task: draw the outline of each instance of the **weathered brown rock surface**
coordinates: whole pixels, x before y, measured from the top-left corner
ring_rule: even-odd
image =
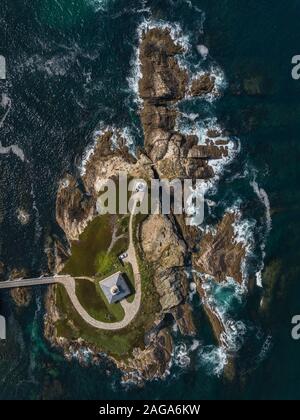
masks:
[[[211,74],[204,74],[192,80],[190,91],[191,96],[202,96],[209,93],[212,93],[215,87],[215,77],[210,75]]]
[[[31,289],[29,288],[15,288],[10,291],[11,296],[17,307],[22,308],[29,306],[29,305],[31,301],[32,297]],[[10,274],[10,279],[12,280],[26,277],[27,273],[24,269],[18,270],[20,269],[13,269]]]
[[[148,155],[153,162],[160,178],[172,179],[177,178],[201,178],[206,179],[214,177],[214,171],[209,165],[209,159],[220,159],[229,153],[226,147],[227,141],[221,148],[213,144],[198,146],[198,136],[187,136],[175,131],[176,121],[179,112],[175,105],[188,94],[199,96],[213,91],[215,84],[215,78],[207,73],[192,80],[189,93],[189,73],[180,67],[177,61],[177,56],[183,53],[183,49],[173,40],[168,29],[163,30],[156,28],[143,34],[140,52],[141,67],[142,77],[139,84],[140,96],[143,100],[143,106],[140,113],[145,137],[145,149]],[[197,161],[202,158],[202,162]]]
[[[125,381],[144,382],[144,380],[151,380],[164,377],[169,366],[171,360],[173,348],[173,340],[168,329],[164,328],[157,333],[152,340],[152,342],[143,350],[136,348],[133,353],[133,357],[128,360],[126,364],[122,363],[118,363],[119,368],[123,369],[125,372],[123,377]]]
[[[144,253],[148,261],[156,264],[159,270],[163,270],[174,267],[180,266],[184,266],[184,258],[186,250],[184,242],[179,239],[170,220],[166,216],[159,214],[155,215],[150,215],[144,223],[143,222],[142,229],[141,240]]]
[[[119,172],[126,172],[129,176],[149,180],[155,177],[171,179],[208,179],[214,177],[214,171],[210,164],[210,160],[221,159],[228,156],[228,141],[220,138],[222,134],[216,130],[208,130],[206,144],[199,145],[199,139],[193,135],[185,135],[176,130],[176,121],[179,114],[176,104],[188,95],[201,96],[214,91],[215,77],[206,74],[189,82],[189,73],[179,66],[177,58],[184,51],[172,38],[169,30],[157,28],[144,32],[140,47],[140,56],[142,77],[139,83],[139,93],[143,103],[140,114],[144,135],[144,151],[140,152],[137,159],[130,156],[125,140],[120,133],[108,131],[98,138],[93,151],[85,165],[81,183],[68,175],[60,186],[57,197],[57,220],[69,241],[77,240],[89,221],[95,217],[97,195],[106,179],[116,177]],[[193,335],[196,331],[193,319],[193,313],[189,300],[189,282],[185,269],[188,261],[193,263],[195,269],[215,277],[217,281],[224,281],[228,275],[237,281],[242,282],[240,266],[245,253],[241,245],[234,242],[232,215],[227,215],[218,226],[216,235],[208,234],[201,237],[200,230],[184,225],[184,215],[151,215],[140,226],[140,243],[145,260],[154,268],[153,282],[158,293],[162,310],[158,318],[150,340],[145,338],[145,348],[135,348],[132,355],[126,362],[115,361],[125,373],[125,377],[129,380],[136,377],[137,372],[140,379],[151,379],[164,376],[170,362],[173,346],[170,330],[163,322],[166,313],[171,313],[182,335]],[[50,320],[58,320],[60,316],[55,309],[55,293],[49,296],[48,315],[46,325],[47,337],[52,337],[55,344],[67,349],[70,344],[67,340],[56,337]],[[224,326],[205,301],[206,297],[200,281],[197,281],[197,288],[210,322],[217,338],[220,339]],[[62,267],[67,250],[56,243],[57,266]],[[76,342],[74,346],[81,345]]]
[[[81,190],[76,180],[72,176],[67,176],[60,186],[57,194],[56,211],[56,218],[58,223],[65,233],[69,241],[73,241],[78,240],[80,235],[87,225],[90,220],[92,220],[95,215],[95,200],[90,196],[86,195],[84,191]]]
[[[228,276],[236,280],[237,282],[242,283],[242,273],[241,269],[243,261],[245,257],[245,246],[241,243],[237,243],[235,239],[234,229],[235,217],[235,213],[227,213],[217,227],[216,232],[212,233],[210,232],[203,236],[200,245],[201,252],[193,256],[194,265],[200,272],[208,274],[214,277],[219,282],[225,281]]]

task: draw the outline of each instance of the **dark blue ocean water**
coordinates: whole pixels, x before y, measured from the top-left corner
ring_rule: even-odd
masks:
[[[218,359],[205,340],[207,335],[198,302],[194,305],[200,331],[199,336],[208,357],[203,357],[199,349],[192,351],[192,340],[185,342],[177,338],[177,356],[168,379],[148,384],[142,389],[121,387],[118,372],[108,372],[106,366],[83,368],[76,361],[68,363],[44,341],[42,327],[44,289],[35,290],[33,304],[23,312],[16,310],[7,294],[1,293],[0,311],[8,318],[8,341],[0,346],[0,399],[15,398],[29,399],[50,398],[82,399],[129,398],[192,398],[196,399],[247,398],[299,398],[300,370],[298,360],[300,344],[290,339],[291,317],[300,312],[299,259],[299,173],[300,83],[291,79],[291,57],[300,53],[299,0],[283,1],[207,0],[156,0],[150,1],[98,0],[2,0],[0,10],[0,54],[7,58],[7,80],[0,83],[0,121],[6,110],[8,97],[12,107],[0,130],[2,146],[16,145],[23,150],[27,161],[23,162],[15,155],[0,155],[0,259],[8,270],[24,267],[33,276],[47,269],[45,249],[49,235],[64,238],[55,221],[55,197],[59,179],[67,172],[76,173],[84,151],[91,142],[93,133],[101,123],[129,129],[136,143],[142,142],[135,95],[129,80],[134,69],[133,60],[138,43],[137,28],[146,19],[180,25],[192,48],[188,64],[199,69],[200,57],[196,51],[196,44],[205,44],[210,50],[209,62],[218,64],[226,75],[227,87],[222,98],[213,104],[198,101],[182,105],[184,111],[198,113],[201,118],[217,118],[223,126],[240,139],[241,151],[235,162],[226,169],[217,193],[212,197],[218,204],[212,220],[238,200],[242,200],[244,213],[248,219],[256,220],[254,256],[248,270],[256,271],[265,245],[265,265],[276,264],[275,283],[268,318],[257,322],[264,327],[264,335],[258,339],[250,334],[248,350],[240,358],[244,373],[242,383],[229,385],[212,373]],[[266,215],[264,207],[250,184],[254,180],[267,193],[271,206],[272,230],[266,239]],[[239,306],[230,290],[216,291],[216,297],[223,306],[230,305],[232,311]],[[30,223],[24,227],[17,221],[16,210],[21,207],[30,213]],[[261,346],[269,333],[274,338],[266,353],[261,353]],[[259,86],[259,94],[250,95],[254,79]],[[183,353],[191,359],[185,368]]]

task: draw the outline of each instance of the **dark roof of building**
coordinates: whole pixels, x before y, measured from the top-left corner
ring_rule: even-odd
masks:
[[[121,272],[117,272],[111,276],[101,281],[100,282],[100,286],[107,299],[110,304],[115,303],[120,301],[126,297],[131,293],[129,288]]]

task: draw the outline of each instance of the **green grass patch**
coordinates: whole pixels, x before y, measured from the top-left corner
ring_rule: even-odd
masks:
[[[111,253],[107,254],[106,252],[101,252],[97,255],[96,260],[96,275],[102,278],[106,277],[108,276],[119,270],[120,264],[118,257],[115,254]]]
[[[81,338],[91,345],[96,346],[99,350],[111,355],[119,360],[125,360],[130,357],[134,348],[137,347],[144,348],[144,337],[145,333],[153,324],[155,318],[153,310],[157,307],[153,302],[149,301],[141,305],[141,309],[135,320],[125,328],[118,331],[106,331],[96,329],[86,323],[75,310],[68,296],[66,291],[62,285],[57,285],[56,300],[56,305],[61,312],[62,317],[55,325],[58,337],[64,337],[70,340],[75,340]]]
[[[56,301],[57,307],[62,310],[62,318],[55,324],[58,336],[67,338],[69,340],[75,340],[81,338],[92,345],[97,346],[100,350],[110,354],[120,360],[129,356],[132,350],[142,337],[141,334],[134,329],[115,331],[106,331],[96,329],[85,323],[85,322],[76,311],[73,306],[63,286],[57,284]]]
[[[107,308],[107,304],[99,285],[100,280],[118,271],[123,272],[130,287],[134,293],[134,278],[131,265],[127,264],[123,265],[117,257],[122,252],[126,251],[128,247],[128,226],[129,217],[124,216],[114,220],[118,225],[118,234],[127,233],[127,237],[117,241],[110,254],[106,254],[111,242],[113,226],[111,216],[100,216],[90,223],[78,242],[72,245],[72,254],[63,271],[77,277],[95,277],[95,284],[85,280],[77,281],[76,288],[77,295],[82,305],[93,318],[103,321],[112,322],[120,319],[121,314],[117,312],[118,306],[114,307],[114,312]],[[70,340],[81,338],[91,345],[96,346],[99,350],[111,355],[117,359],[123,360],[131,356],[132,350],[136,347],[143,348],[145,332],[151,328],[160,309],[159,298],[153,283],[154,271],[152,266],[145,261],[138,238],[139,225],[147,216],[139,215],[134,218],[134,240],[137,254],[142,285],[142,302],[138,315],[127,327],[118,331],[107,331],[95,329],[83,320],[74,308],[63,286],[57,284],[56,305],[61,314],[61,319],[55,324],[58,336],[64,337]],[[134,294],[127,299],[131,302],[134,298]],[[111,317],[109,321],[102,317]]]
[[[119,254],[127,250],[128,246],[128,228],[129,216],[102,215],[95,218],[87,227],[78,240],[73,242],[71,248],[71,256],[66,263],[62,273],[71,275],[74,277],[81,277],[83,276],[92,277],[98,273],[109,273],[113,266]],[[116,241],[110,253],[107,252],[111,244],[114,226],[117,226],[117,237],[124,235]]]
[[[73,243],[71,249],[71,257],[67,262],[63,270],[63,273],[67,273],[75,277],[84,276],[93,276],[96,272],[96,267],[95,260],[100,251],[106,252],[111,242],[112,234],[112,230],[111,215],[103,215],[95,218],[93,221],[89,223],[87,227],[80,237],[79,240]]]
[[[120,303],[113,304],[109,304],[106,299],[100,287],[97,287],[96,284],[88,280],[82,279],[76,279],[76,294],[80,303],[87,312],[95,319],[99,321],[106,322],[115,322],[120,321],[124,318],[125,314],[123,309]]]
[[[131,264],[127,263],[125,263],[124,270],[124,277],[129,287],[131,293],[130,295],[127,299],[128,302],[131,303],[134,301],[135,295],[135,283],[133,270]]]

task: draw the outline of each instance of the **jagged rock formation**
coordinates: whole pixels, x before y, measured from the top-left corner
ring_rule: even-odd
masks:
[[[126,381],[133,381],[137,383],[141,382],[142,383],[146,380],[151,380],[164,377],[169,366],[171,360],[173,348],[173,341],[168,329],[164,328],[154,335],[150,343],[146,347],[144,351],[138,348],[134,350],[131,358],[126,363],[118,363],[119,368],[125,371],[123,378]]]
[[[166,101],[177,101],[184,98],[186,91],[188,76],[186,70],[181,69],[175,57],[178,54],[183,53],[182,47],[176,44],[172,38],[168,29],[163,30],[159,29],[152,29],[144,33],[140,47],[141,69],[143,76],[139,84],[139,92],[141,98],[148,101],[152,104],[158,105],[162,104]]]
[[[144,254],[148,261],[156,265],[158,270],[165,270],[173,267],[184,266],[184,258],[186,251],[185,243],[177,237],[174,227],[170,221],[166,216],[159,214],[156,215],[150,215],[147,220],[143,224],[141,237]]]
[[[56,218],[58,223],[65,233],[69,241],[78,240],[80,235],[87,225],[90,220],[92,220],[95,215],[95,201],[92,197],[87,195],[79,186],[75,178],[68,175],[64,181],[61,184],[58,191],[56,205]]]
[[[209,232],[202,237],[201,244],[201,251],[193,256],[194,267],[201,272],[211,275],[219,282],[226,281],[227,276],[235,279],[238,283],[242,283],[242,273],[241,268],[246,255],[244,244],[236,242],[234,230],[235,217],[235,213],[227,213],[218,225],[215,233]]]
[[[184,135],[175,129],[177,116],[179,112],[176,107],[177,102],[190,94],[197,96],[207,93],[211,93],[214,87],[215,79],[208,74],[192,80],[191,87],[191,92],[188,92],[189,76],[186,70],[180,68],[176,56],[183,53],[182,47],[178,46],[172,38],[168,29],[152,29],[143,35],[140,52],[142,77],[139,83],[140,96],[143,100],[143,107],[141,111],[141,121],[143,126],[145,142],[145,151],[155,165],[156,170],[160,177],[169,179],[180,178],[199,178],[206,179],[214,177],[214,171],[209,164],[209,160],[222,158],[228,155],[225,141],[222,147],[215,145],[213,140],[207,140],[207,145],[198,145],[198,136]]]
[[[210,75],[211,74],[204,74],[192,80],[191,86],[190,88],[190,92],[189,92],[191,96],[202,96],[213,92],[215,88],[215,77]]]
[[[118,177],[119,173],[123,172],[127,173],[129,177],[140,178],[147,180],[154,176],[148,158],[143,154],[138,161],[131,156],[128,151],[125,140],[119,133],[108,130],[103,135],[96,139],[95,146],[92,153],[86,162],[83,174],[80,182],[68,174],[61,183],[58,190],[56,204],[56,217],[58,223],[65,233],[69,242],[77,240],[88,224],[97,214],[96,205],[98,194],[102,186],[106,183],[107,179]]]
[[[15,288],[10,291],[11,296],[17,307],[20,308],[28,307],[31,301],[32,297],[31,289],[29,288]],[[26,270],[22,269],[23,270],[13,269],[10,273],[10,279],[12,280],[24,277],[27,275]]]
[[[80,182],[68,175],[60,186],[57,197],[57,221],[65,233],[69,242],[77,240],[88,224],[97,214],[97,198],[100,190],[107,179],[117,177],[119,172],[126,172],[129,177],[141,178],[147,181],[155,177],[171,179],[208,179],[214,177],[214,171],[209,161],[228,157],[228,142],[219,131],[211,130],[207,132],[207,138],[204,144],[200,144],[196,135],[185,135],[176,130],[176,121],[179,114],[176,104],[186,96],[201,96],[213,92],[215,87],[215,77],[206,74],[191,79],[187,71],[179,66],[177,56],[183,53],[183,49],[172,38],[169,30],[157,28],[144,32],[140,47],[140,56],[142,77],[139,83],[139,93],[143,103],[140,114],[144,135],[144,149],[139,152],[137,160],[131,156],[126,145],[126,141],[118,131],[107,130],[97,139],[93,151],[86,161]],[[154,272],[153,281],[160,299],[161,309],[149,338],[145,339],[145,347],[134,349],[132,355],[125,361],[115,361],[124,372],[127,379],[139,378],[150,379],[164,376],[171,358],[173,343],[168,326],[163,323],[166,313],[172,315],[182,334],[187,335],[195,334],[192,309],[189,300],[189,281],[185,269],[187,263],[193,263],[197,269],[222,281],[228,276],[234,277],[237,281],[241,281],[240,264],[244,254],[243,247],[234,243],[231,229],[232,217],[226,219],[219,225],[216,236],[208,234],[202,238],[199,249],[200,232],[197,228],[184,225],[184,215],[152,215],[143,221],[139,229],[139,240],[145,261],[152,266]],[[48,301],[47,335],[55,344],[70,348],[70,343],[55,336],[55,331],[48,320],[57,320],[60,316],[55,309],[55,296],[50,295]],[[219,339],[224,328],[221,322],[205,303],[205,294],[199,281],[197,287],[216,335]],[[56,244],[56,267],[62,269],[64,258],[68,253],[61,244]]]
[[[199,145],[199,139],[193,135],[184,135],[176,130],[176,122],[179,112],[175,105],[178,101],[187,96],[200,96],[208,94],[217,94],[215,77],[207,73],[193,77],[189,82],[189,74],[179,67],[176,63],[176,57],[182,53],[182,48],[175,43],[172,39],[168,30],[153,29],[143,34],[142,44],[140,54],[142,77],[139,86],[140,95],[143,100],[143,106],[141,112],[141,120],[144,131],[146,153],[153,163],[153,168],[159,178],[200,179],[206,180],[215,177],[214,169],[210,164],[210,160],[219,160],[229,157],[228,140],[217,130],[208,130],[206,142]],[[175,215],[179,237],[183,239],[185,244],[185,259],[191,258],[194,268],[205,274],[210,274],[219,282],[226,281],[228,276],[241,284],[242,280],[241,268],[246,253],[244,245],[235,241],[233,226],[235,219],[235,214],[227,214],[220,223],[215,234],[208,234],[200,238],[199,231],[192,227],[185,226],[184,217]],[[161,297],[161,305],[167,310],[173,305],[173,316],[178,320],[179,308],[186,308],[181,324],[181,330],[192,333],[193,327],[188,321],[189,305],[186,301],[188,280],[182,268],[169,271],[166,275],[158,267],[154,280],[158,291]],[[222,345],[222,334],[225,329],[222,321],[207,303],[207,297],[198,278],[197,289],[203,301],[205,310],[217,340]],[[154,228],[153,222],[153,232],[152,239],[156,246],[150,247],[144,236],[145,256],[149,247],[149,258],[155,259],[156,250],[164,251],[159,230]],[[174,253],[181,266],[182,256],[177,254],[179,241],[172,238],[174,245]],[[143,228],[147,230],[151,222],[146,222]],[[162,78],[162,69],[167,76]]]

